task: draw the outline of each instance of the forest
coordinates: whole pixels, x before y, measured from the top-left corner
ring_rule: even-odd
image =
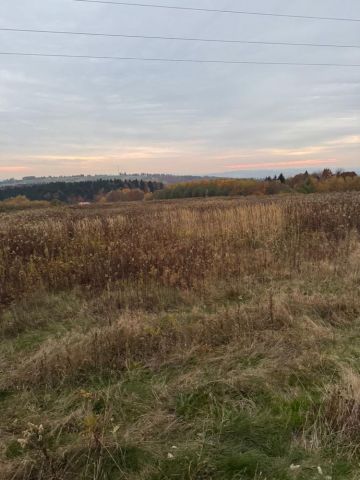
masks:
[[[297,193],[309,194],[314,193],[342,192],[351,191],[360,191],[360,177],[354,172],[340,172],[334,173],[329,169],[324,169],[322,172],[309,174],[307,171],[286,179],[283,174],[273,177],[267,177],[263,180],[251,179],[219,179],[198,181],[181,183],[174,185],[170,185],[166,188],[156,192],[154,197],[158,199],[171,199],[195,197],[205,197],[228,196],[269,195]]]
[[[98,198],[111,192],[119,190],[137,190],[146,193],[152,193],[164,187],[163,184],[158,182],[138,180],[124,180],[119,179],[102,180],[100,179],[95,181],[73,182],[56,182],[44,184],[27,185],[9,186],[0,188],[0,201],[22,196],[32,201],[41,201],[69,203],[88,202],[93,202]]]

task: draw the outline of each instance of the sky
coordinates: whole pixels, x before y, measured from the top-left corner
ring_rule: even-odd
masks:
[[[153,62],[0,56],[0,179],[36,175],[115,174],[119,172],[162,172],[180,174],[210,174],[223,172],[269,170],[277,172],[288,169],[313,170],[324,168],[360,169],[360,67],[252,65]],[[360,24],[356,22],[341,22],[240,15],[76,2],[71,0],[0,0],[0,28],[48,29],[126,34],[305,43],[360,44]],[[276,62],[360,64],[360,49],[229,44],[37,34],[0,31],[0,51],[58,54]],[[356,0],[305,0],[294,2],[282,0],[156,0],[157,4],[306,15],[360,18],[360,2]]]

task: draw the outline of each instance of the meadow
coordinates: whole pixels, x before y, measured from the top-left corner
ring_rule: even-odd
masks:
[[[0,478],[32,480],[165,480],[169,479],[192,480],[358,480],[360,467],[360,341],[360,192],[327,194],[139,202],[108,205],[36,207],[39,208],[0,212]]]

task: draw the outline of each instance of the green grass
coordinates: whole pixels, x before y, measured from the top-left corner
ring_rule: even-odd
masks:
[[[346,292],[359,290],[358,278],[334,279],[341,287],[337,299],[326,278],[327,272],[318,271],[318,282],[311,278],[273,281],[274,301],[274,324],[269,323],[267,296],[260,281],[226,288],[209,286],[201,293],[156,288],[152,291],[124,284],[95,298],[79,292],[50,294],[42,293],[31,300],[21,300],[1,313],[4,338],[0,352],[3,363],[15,372],[30,355],[39,351],[51,340],[54,350],[65,336],[114,323],[120,315],[135,313],[145,323],[144,330],[154,336],[163,335],[163,342],[174,342],[166,333],[171,325],[180,331],[188,325],[201,325],[211,318],[220,318],[222,341],[210,346],[199,341],[199,345],[174,347],[164,356],[155,354],[142,360],[129,358],[124,368],[91,369],[50,386],[12,382],[2,373],[0,389],[0,422],[3,426],[1,459],[10,469],[2,478],[110,480],[330,480],[356,480],[360,458],[350,437],[331,430],[324,416],[328,388],[335,383],[342,389],[345,367],[358,373],[358,296],[352,294],[345,299]],[[44,438],[22,448],[18,441],[29,427],[28,422],[45,427]],[[233,338],[227,338],[228,322],[239,324],[240,332]],[[337,310],[337,323],[329,312]],[[304,324],[306,317],[313,323]]]

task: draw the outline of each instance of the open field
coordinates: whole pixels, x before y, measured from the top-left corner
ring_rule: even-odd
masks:
[[[1,213],[0,223],[0,478],[7,480],[91,480],[231,480],[357,480],[360,474],[360,448],[360,193],[345,193],[308,196],[212,199],[153,202],[79,208],[59,207]]]

